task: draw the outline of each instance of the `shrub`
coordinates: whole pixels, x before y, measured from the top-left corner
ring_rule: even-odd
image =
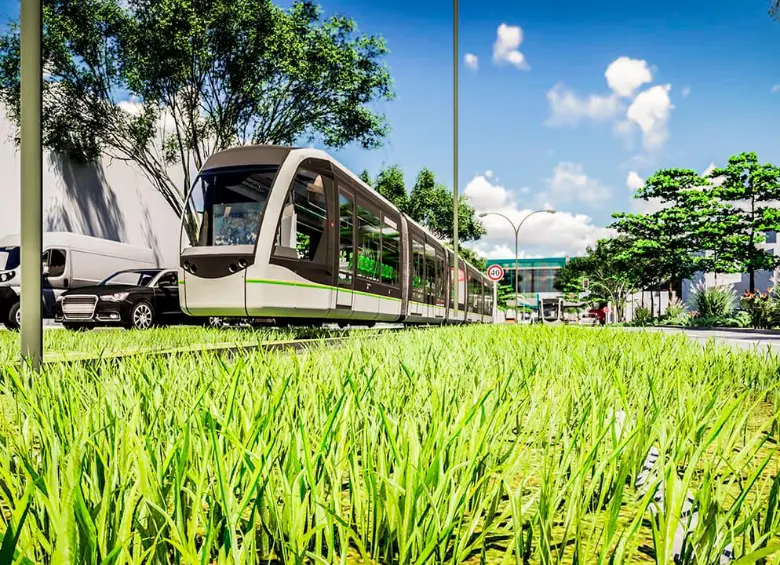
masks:
[[[640,325],[647,325],[652,319],[652,315],[650,309],[643,306],[641,306],[635,309],[634,316],[634,320],[635,324]]]
[[[673,300],[675,301],[670,302],[667,308],[665,315],[666,318],[671,319],[681,317],[686,315],[686,308],[684,304],[678,299]]]
[[[741,299],[742,306],[749,316],[753,328],[760,329],[765,329],[770,328],[775,319],[777,307],[776,301],[771,298],[768,292],[760,293],[752,293],[746,290]]]
[[[730,318],[736,309],[737,294],[731,286],[720,286],[707,287],[703,285],[697,285],[692,296],[692,302],[700,318]]]

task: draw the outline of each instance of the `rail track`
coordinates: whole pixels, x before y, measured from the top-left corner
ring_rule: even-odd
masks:
[[[333,330],[342,331],[344,335],[295,338],[283,340],[263,341],[253,341],[197,344],[180,347],[160,349],[148,348],[108,352],[100,354],[86,353],[55,354],[43,357],[41,366],[84,364],[111,361],[120,361],[126,358],[137,356],[144,356],[161,358],[214,353],[224,354],[229,357],[238,353],[256,350],[276,351],[283,350],[301,351],[315,347],[326,345],[335,347],[353,338],[360,337],[367,339],[372,339],[392,333],[409,330],[413,328],[420,329],[421,326],[395,326],[383,328],[373,328],[369,330]]]

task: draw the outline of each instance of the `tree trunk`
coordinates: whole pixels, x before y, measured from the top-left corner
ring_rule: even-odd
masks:
[[[755,270],[751,267],[749,270],[749,289],[751,293],[755,293]]]
[[[650,293],[650,304],[651,318],[656,316],[655,315],[655,306],[654,295],[655,293],[651,288]]]

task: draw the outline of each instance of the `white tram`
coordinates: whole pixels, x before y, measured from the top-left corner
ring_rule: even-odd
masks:
[[[196,219],[188,229],[186,218],[182,224],[180,267],[180,305],[187,315],[272,319],[276,324],[337,322],[344,326],[382,323],[432,324],[494,321],[494,283],[467,262],[460,260],[457,315],[451,293],[453,253],[325,152],[314,149],[264,145],[238,147],[216,153],[207,159],[194,183],[186,202]]]

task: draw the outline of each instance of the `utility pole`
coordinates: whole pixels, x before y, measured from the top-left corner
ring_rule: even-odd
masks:
[[[459,48],[459,0],[453,0],[453,127],[453,243],[454,262],[453,275],[454,312],[457,317],[459,301],[458,293],[459,275],[458,246],[458,206],[459,202],[458,173],[459,164],[458,129],[458,104]]]
[[[21,157],[21,279],[21,348],[22,362],[29,361],[35,371],[39,369],[43,352],[42,301],[42,138],[41,122],[42,102],[42,0],[22,0],[21,5],[21,15],[20,64],[21,68],[20,99],[21,137],[20,149]]]

